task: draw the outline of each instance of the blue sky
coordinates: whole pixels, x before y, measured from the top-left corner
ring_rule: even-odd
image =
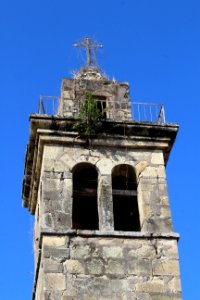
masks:
[[[104,48],[99,53],[99,63],[109,77],[130,83],[132,101],[163,102],[166,110],[166,118],[168,122],[179,122],[180,130],[167,167],[167,174],[171,207],[175,231],[180,233],[181,237],[179,247],[183,294],[184,300],[198,299],[200,279],[199,273],[200,263],[198,252],[200,229],[199,223],[200,199],[199,179],[200,161],[199,149],[200,145],[199,133],[200,109],[200,1],[172,0],[112,0],[108,1],[82,0],[71,1],[61,0],[25,0],[1,0],[0,9],[0,56],[1,118],[1,166],[0,236],[1,240],[0,255],[1,272],[0,277],[0,298],[6,300],[14,299],[19,300],[31,299],[33,276],[33,249],[32,245],[33,217],[22,207],[21,190],[26,143],[28,142],[29,128],[28,117],[31,112],[36,112],[40,95],[60,95],[61,78],[71,76],[72,70],[77,70],[82,62],[81,54],[71,46],[87,34],[104,44]]]

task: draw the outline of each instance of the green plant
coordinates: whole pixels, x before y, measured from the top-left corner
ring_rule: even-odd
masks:
[[[105,113],[106,109],[105,108],[102,112],[98,107],[97,102],[91,92],[86,92],[84,102],[81,104],[80,111],[77,117],[77,121],[73,124],[73,129],[77,130],[81,137],[82,136],[89,137],[94,136],[101,127],[101,122]]]

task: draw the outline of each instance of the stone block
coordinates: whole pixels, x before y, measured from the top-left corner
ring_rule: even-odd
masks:
[[[105,267],[105,273],[106,273],[114,275],[121,275],[126,273],[125,268],[126,270],[125,266],[125,262],[122,260],[117,260],[109,259],[106,266]]]
[[[47,192],[51,193],[52,192],[59,190],[60,180],[61,179],[56,178],[58,179],[52,178],[43,178],[42,183],[42,193]]]
[[[60,231],[60,230],[64,231],[68,229],[71,229],[71,215],[63,212],[58,212],[54,214],[53,217],[54,228]]]
[[[87,295],[85,295],[84,297],[83,295],[83,300],[98,300],[99,298],[99,297]]]
[[[143,243],[144,242],[138,239],[133,239],[135,240],[129,239],[123,239],[121,245],[123,245],[121,246],[126,245],[127,249],[130,250],[136,250],[142,247]]]
[[[104,245],[109,246],[107,245],[112,246],[115,244],[116,245],[115,241],[117,240],[113,238],[108,237],[110,238],[105,238],[107,239],[103,238],[99,238],[98,240],[98,244],[104,246]]]
[[[144,191],[151,192],[154,190],[156,183],[154,179],[150,178],[146,178],[140,177],[140,180],[138,186],[138,191],[141,193],[146,192]]]
[[[178,255],[177,242],[174,240],[170,241],[166,240],[168,241],[158,241],[158,249],[162,249],[163,256],[169,259],[174,259],[178,260]]]
[[[141,248],[142,249],[138,249],[137,253],[139,257],[144,258],[151,259],[155,257],[156,253],[155,254],[155,249],[152,244],[143,244]]]
[[[88,272],[89,274],[98,275],[103,274],[104,268],[104,262],[100,259],[92,259],[89,261],[87,261],[87,266]]]
[[[178,276],[179,274],[179,265],[178,260],[157,260],[153,265],[153,274],[156,275],[171,275]]]
[[[59,199],[63,199],[64,201],[68,203],[68,198],[69,200],[72,196],[72,179],[63,179],[61,182],[59,192],[60,190],[60,195]]]
[[[171,218],[167,218],[163,219],[162,217],[156,216],[146,219],[145,217],[142,229],[145,231],[150,232],[172,232],[172,223]]]
[[[171,214],[169,205],[167,205],[163,206],[165,205],[161,206],[160,211],[161,216],[164,218],[171,218]]]
[[[44,291],[43,295],[44,293],[44,300],[52,300],[54,298],[53,293],[53,292],[48,291]],[[43,299],[43,296],[40,296],[38,299],[36,296],[36,300],[39,299]]]
[[[103,247],[102,249],[103,257],[107,259],[108,258],[122,258],[123,256],[123,251],[121,247],[117,246],[111,246],[109,247]]]
[[[92,253],[91,247],[88,245],[83,245],[79,244],[81,245],[73,245],[70,249],[71,258],[74,259],[86,259],[90,257]]]
[[[67,259],[69,258],[69,250],[68,248],[64,248],[58,247],[58,248],[46,246],[43,249],[43,256],[46,258],[51,258],[60,262],[62,262]]]
[[[82,263],[77,260],[66,260],[64,263],[65,272],[72,274],[82,274],[80,273],[84,274],[84,268]]]
[[[164,161],[163,154],[162,152],[152,152],[151,157],[151,164],[157,164],[164,165]]]
[[[164,290],[164,282],[161,278],[155,277],[149,280],[145,281],[142,283],[140,283],[136,284],[136,290],[138,291],[151,293],[156,292],[160,292],[161,294]]]
[[[43,152],[44,158],[47,157],[51,157],[53,159],[57,158],[62,152],[63,151],[62,147],[55,146],[46,144],[44,146],[44,150]]]
[[[61,263],[57,261],[52,259],[47,258],[43,260],[43,268],[45,273],[59,273],[63,272],[63,267]]]
[[[166,195],[166,196],[162,194],[161,196],[160,194],[160,201],[161,205],[163,205],[166,206],[164,205],[169,206],[169,202],[168,195]]]
[[[73,95],[72,91],[69,90],[67,91],[62,90],[62,97],[65,99],[73,99]]]
[[[134,258],[136,259],[130,260],[129,259],[128,264],[127,273],[130,275],[143,275],[150,276],[152,273],[152,264],[150,260],[146,259]]]
[[[141,174],[142,177],[146,177],[155,178],[159,177],[162,178],[166,178],[165,168],[166,167],[158,165],[160,166],[156,167],[150,166],[147,166]]]
[[[71,276],[67,274],[68,284],[67,295],[74,296],[74,299],[80,299],[82,300],[83,295],[87,296],[86,295],[98,296],[98,297],[104,292],[106,293],[110,291],[109,289],[110,287],[110,280],[104,276],[92,276],[81,274],[76,274]]]
[[[44,277],[44,289],[46,290],[50,290],[54,291],[58,290],[65,290],[66,287],[65,282],[65,278],[64,274],[56,273],[46,273]]]
[[[43,213],[49,213],[57,211],[61,211],[62,209],[61,201],[58,200],[59,194],[58,192],[53,192],[48,198],[44,198],[43,201]],[[57,198],[56,196],[57,194]]]
[[[179,277],[174,277],[169,281],[168,281],[167,285],[170,290],[170,292],[175,292],[173,293],[181,292],[181,288],[180,279]]]
[[[42,238],[43,245],[53,247],[60,247],[65,245],[66,243],[66,237],[54,236],[43,236],[43,240]]]
[[[100,174],[102,174],[106,175],[106,174],[110,175],[111,173],[111,171],[113,167],[113,163],[111,159],[107,159],[105,158],[103,159],[99,159],[101,160],[97,161],[96,165],[99,170]]]
[[[148,293],[134,292],[123,292],[119,294],[117,294],[119,293],[115,294],[115,298],[112,299],[115,300],[150,300],[150,295]],[[102,297],[102,300],[105,300],[105,298],[103,299]]]
[[[74,300],[74,297],[72,296],[67,295],[67,292],[66,292],[62,295],[61,299],[58,300]]]
[[[70,161],[71,163],[73,162],[71,158],[69,163],[69,161],[64,159],[64,158],[63,156],[61,161],[61,159],[54,161],[52,165],[51,166],[49,162],[49,169],[53,170],[57,172],[65,172],[65,171],[70,169]],[[47,166],[46,167],[47,169]]]
[[[136,175],[139,176],[145,169],[148,165],[148,162],[146,161],[141,161],[135,165],[135,167]]]
[[[108,288],[108,290],[109,294],[114,295],[119,294],[121,292],[126,292],[130,291],[129,285],[127,280],[125,279],[121,276],[119,276],[123,278],[119,279],[121,278],[114,278],[114,275],[113,278],[109,279],[109,284],[107,284]]]
[[[146,205],[144,204],[142,208],[143,214],[143,219],[148,219],[152,217],[153,213],[153,211],[150,205]]]
[[[57,198],[58,200],[60,194],[59,193],[59,185],[55,190],[45,189],[43,191],[42,195],[43,199],[48,200],[57,201]],[[47,203],[48,205],[48,202]]]
[[[150,300],[182,300],[182,297],[180,293],[178,294],[169,293],[165,292],[165,294],[159,293],[154,293],[156,294],[152,293],[151,295]]]
[[[151,194],[151,191],[145,191],[147,190],[143,191],[142,190],[140,197],[141,195],[141,197],[143,201],[143,203],[147,204],[149,206]]]
[[[52,214],[50,213],[44,213],[42,217],[42,228],[49,228],[50,226],[50,229],[53,225],[53,221]]]

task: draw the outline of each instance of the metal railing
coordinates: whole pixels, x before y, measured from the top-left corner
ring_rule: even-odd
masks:
[[[110,100],[106,102],[108,106],[108,110],[116,111],[116,115],[119,109],[123,109],[131,112],[132,119],[135,121],[144,122],[159,123],[165,123],[165,113],[163,104],[154,103],[136,102],[115,102]],[[38,111],[38,114],[53,115],[58,114],[59,105],[61,98],[56,96],[40,96]],[[77,107],[77,102],[76,105],[65,106],[65,113],[71,113],[77,115],[79,112],[80,107]]]
[[[55,96],[40,96],[38,110],[38,114],[55,115],[58,113],[58,109],[60,98],[61,97]]]
[[[133,120],[138,121],[156,122],[159,123],[165,123],[165,115],[164,106],[163,104],[153,103],[135,102],[131,102],[131,111]]]

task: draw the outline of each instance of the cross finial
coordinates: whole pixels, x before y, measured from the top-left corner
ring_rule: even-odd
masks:
[[[75,47],[85,47],[87,58],[87,66],[90,66],[95,65],[95,56],[94,51],[99,48],[102,48],[103,46],[104,45],[98,44],[92,41],[90,37],[85,37],[83,42],[82,42],[78,44],[74,44]]]

